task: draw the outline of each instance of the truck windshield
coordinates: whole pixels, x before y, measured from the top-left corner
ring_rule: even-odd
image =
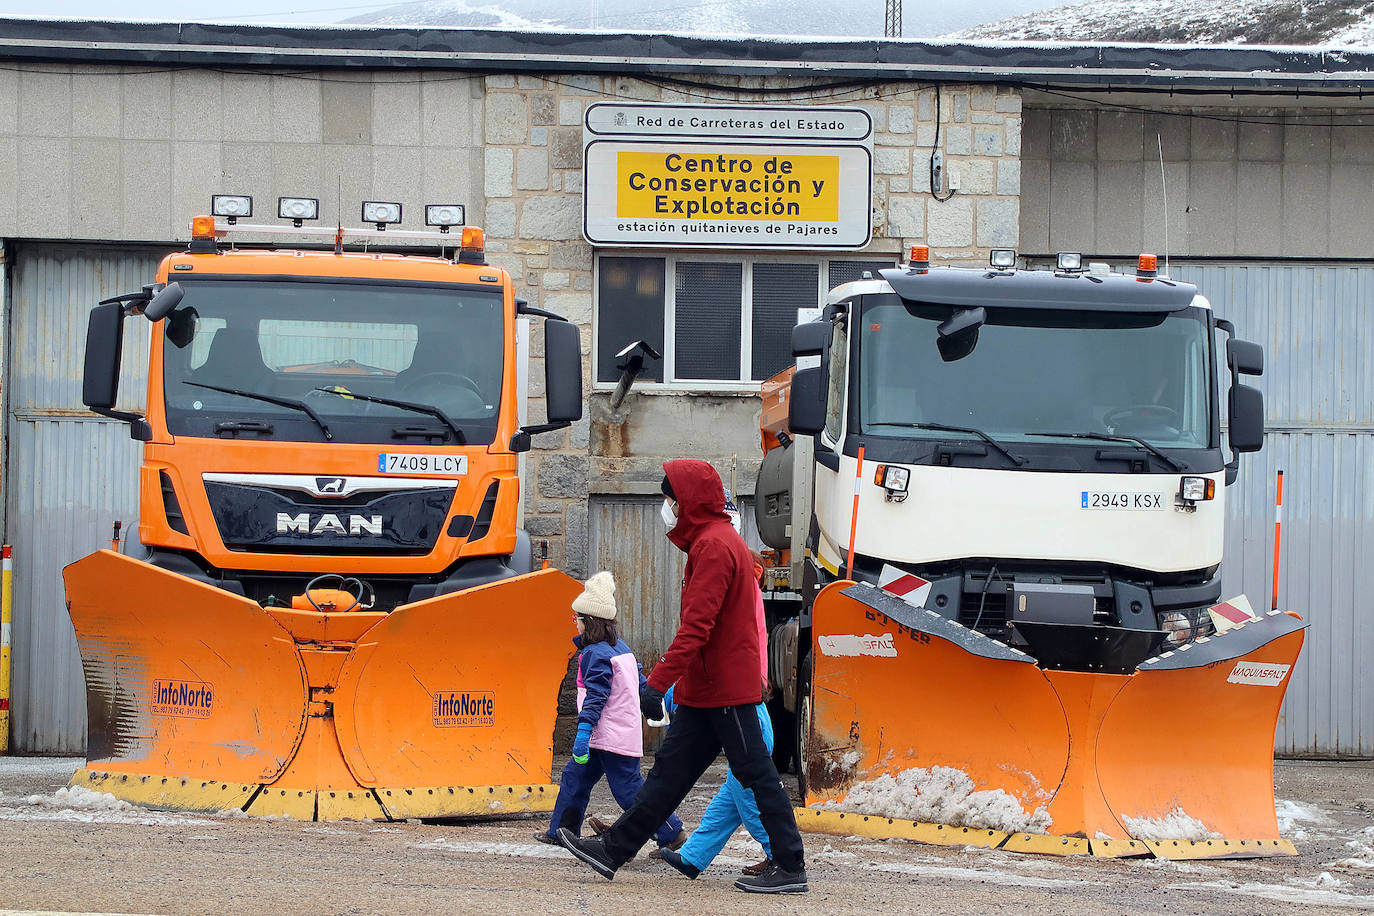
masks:
[[[340,442],[488,444],[494,440],[502,381],[505,340],[501,292],[460,287],[377,285],[343,282],[232,280],[183,280],[185,298],[165,323],[164,382],[169,431],[175,435],[210,437],[225,435],[315,441],[330,437]],[[310,411],[291,407],[289,401],[307,405]]]
[[[1005,308],[990,310],[971,354],[946,363],[937,349],[937,325],[951,314],[949,307],[905,303],[893,295],[871,300],[863,310],[859,330],[858,399],[863,433],[914,438],[948,438],[950,433],[918,427],[924,423],[976,428],[999,441],[1056,442],[1032,435],[1087,433],[1134,437],[1163,449],[1204,449],[1210,446],[1209,325],[1201,308],[1168,313],[1114,313],[1070,310]]]

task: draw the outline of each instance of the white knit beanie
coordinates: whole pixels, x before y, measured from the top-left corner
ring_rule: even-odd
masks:
[[[610,572],[604,571],[597,573],[586,581],[583,592],[572,603],[572,609],[578,614],[590,617],[612,620],[616,617],[616,608],[614,596],[615,590],[614,578]]]

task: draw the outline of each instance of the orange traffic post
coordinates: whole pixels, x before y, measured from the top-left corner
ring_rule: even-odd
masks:
[[[1279,469],[1277,473],[1276,506],[1274,537],[1273,575],[1271,605],[1271,610],[1278,610],[1278,603],[1281,532],[1283,489],[1283,470]]]
[[[859,500],[863,477],[864,447],[861,443],[858,449],[849,539],[846,572],[846,578],[852,580],[853,576],[854,546],[856,537]]]
[[[0,554],[3,558],[0,576],[0,755],[9,753],[11,666],[12,567],[12,549],[10,545],[4,545],[0,550]]]

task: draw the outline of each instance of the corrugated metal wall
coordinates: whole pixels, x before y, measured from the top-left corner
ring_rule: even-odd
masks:
[[[616,578],[617,620],[620,633],[647,671],[671,642],[678,626],[681,582],[687,556],[668,540],[660,515],[661,497],[591,496],[589,516],[591,571],[610,570]],[[746,541],[757,550],[760,544],[754,523],[752,503],[747,500],[740,506]]]
[[[152,277],[160,252],[93,246],[18,245],[12,277],[8,370],[6,538],[14,547],[13,676],[13,749],[20,753],[82,753],[85,746],[85,704],[83,679],[71,625],[65,610],[61,567],[109,543],[113,519],[133,523],[137,515],[137,470],[141,456],[140,444],[129,439],[127,424],[82,414],[81,384],[87,315],[100,298],[136,291]],[[120,398],[123,408],[141,410],[145,395],[149,324],[141,319],[127,321]]]
[[[1265,393],[1268,432],[1263,452],[1242,457],[1241,478],[1230,491],[1225,559],[1226,595],[1245,592],[1256,607],[1269,607],[1272,579],[1275,473],[1285,470],[1283,542],[1279,606],[1301,612],[1310,623],[1302,657],[1292,677],[1276,740],[1279,753],[1374,755],[1374,678],[1367,660],[1374,655],[1374,615],[1363,574],[1374,568],[1374,306],[1374,266],[1197,264],[1175,261],[1169,267],[1173,277],[1198,284],[1219,315],[1235,322],[1238,336],[1263,344],[1266,354],[1265,376],[1251,381]]]

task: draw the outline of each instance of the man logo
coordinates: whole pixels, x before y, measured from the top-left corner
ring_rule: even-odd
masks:
[[[347,479],[342,477],[315,477],[316,490],[322,495],[331,494],[342,495]]]
[[[335,514],[325,514],[313,519],[308,512],[295,515],[279,511],[276,515],[276,530],[278,534],[381,536],[383,532],[383,517],[379,515],[364,516],[347,515],[347,525]]]

